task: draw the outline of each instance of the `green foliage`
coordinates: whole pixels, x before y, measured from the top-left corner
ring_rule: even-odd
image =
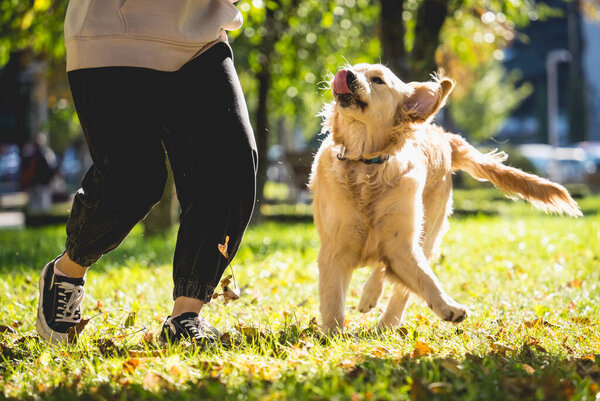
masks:
[[[0,66],[7,62],[10,52],[31,48],[35,52],[44,56],[51,60],[56,60],[64,58],[65,52],[63,34],[63,23],[68,1],[64,0],[53,1],[49,0],[0,0]]]
[[[496,134],[512,111],[527,97],[533,92],[532,84],[527,83],[517,86],[519,79],[518,71],[508,74],[499,62],[492,62],[480,66],[474,73],[475,81],[469,94],[460,99],[454,101],[451,106],[451,114],[458,127],[468,133],[471,140],[475,142],[484,141]]]
[[[236,4],[244,16],[244,24],[241,30],[230,32],[230,39],[236,55],[236,63],[241,73],[242,83],[248,96],[250,109],[255,110],[256,83],[250,81],[262,70],[261,57],[265,57],[261,47],[267,33],[264,26],[267,11],[271,6],[276,23],[276,27],[283,33],[276,42],[274,53],[269,61],[273,75],[273,81],[269,93],[270,127],[276,127],[282,120],[290,131],[300,126],[307,140],[319,129],[320,120],[316,117],[324,101],[332,99],[328,93],[321,90],[327,86],[323,80],[328,79],[348,60],[352,63],[378,61],[379,44],[375,30],[378,8],[367,0],[347,0],[325,1],[312,0],[297,2],[292,1],[268,2],[243,0]]]

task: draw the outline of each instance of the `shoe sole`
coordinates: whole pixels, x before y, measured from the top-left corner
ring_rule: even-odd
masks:
[[[52,344],[68,343],[68,334],[54,331],[48,325],[45,318],[43,310],[43,302],[44,286],[45,282],[44,278],[51,262],[46,265],[42,271],[39,282],[39,292],[38,309],[36,321],[36,330],[39,336],[46,341]]]

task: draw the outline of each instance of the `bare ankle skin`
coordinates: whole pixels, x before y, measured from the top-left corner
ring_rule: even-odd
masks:
[[[199,314],[205,302],[194,298],[187,297],[181,296],[176,298],[171,315],[173,317],[178,316],[184,313],[191,312],[195,312],[193,313]]]
[[[66,252],[60,257],[59,257],[55,263],[56,268],[61,272],[70,277],[75,278],[83,278],[88,270],[88,267],[83,267],[72,261],[69,257]]]

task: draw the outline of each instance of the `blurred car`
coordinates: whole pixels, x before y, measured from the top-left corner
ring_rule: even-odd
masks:
[[[20,189],[19,177],[20,179],[21,160],[19,147],[14,144],[4,143],[6,144],[0,144],[0,194],[6,194],[18,192]]]
[[[594,142],[589,141],[577,143],[577,146],[581,148],[585,151],[588,163],[587,168],[585,179],[586,184],[596,187],[600,187],[600,142]]]
[[[517,147],[518,151],[532,162],[539,174],[561,184],[585,183],[587,174],[589,174],[591,164],[584,149],[578,146],[572,147],[553,147],[547,144],[525,144]]]

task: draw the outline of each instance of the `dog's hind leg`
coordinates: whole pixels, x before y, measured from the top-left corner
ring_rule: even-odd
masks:
[[[385,265],[381,264],[377,268],[373,269],[369,276],[367,281],[364,286],[359,303],[358,310],[362,313],[366,313],[375,307],[382,293],[385,280]]]
[[[379,320],[378,327],[383,329],[386,328],[393,328],[398,326],[402,321],[403,317],[410,295],[409,289],[400,282],[396,282],[393,287],[393,292],[386,309],[386,310]]]
[[[343,331],[344,319],[344,313],[347,290],[353,270],[358,265],[358,256],[346,251],[329,249],[326,247],[322,247],[319,256],[319,285],[320,309],[322,320],[322,330],[327,334],[335,334]]]

